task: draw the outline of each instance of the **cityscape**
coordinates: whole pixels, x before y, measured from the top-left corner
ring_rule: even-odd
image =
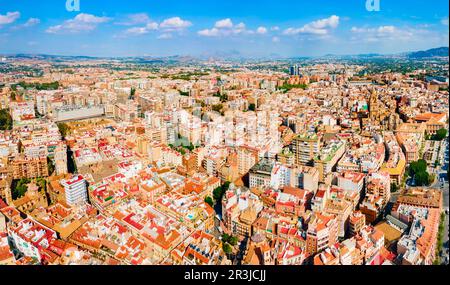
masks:
[[[325,1],[328,7],[309,1],[258,1],[171,1],[147,0],[125,5],[122,1],[80,1],[77,7],[51,1],[0,1],[0,265],[405,265],[449,265],[449,90],[448,1],[436,1],[435,6],[413,0],[395,4],[384,1],[350,1],[342,6]]]

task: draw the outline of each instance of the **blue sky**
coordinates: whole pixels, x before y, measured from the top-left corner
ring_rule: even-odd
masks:
[[[425,49],[448,45],[448,0],[380,0],[380,11],[367,12],[365,0],[227,0],[80,0],[80,11],[66,11],[66,0],[0,0],[0,53],[39,53],[67,55],[114,56],[135,56],[200,55],[220,53],[238,52],[244,56],[266,56],[275,54],[283,56],[314,56],[328,54],[391,53]]]

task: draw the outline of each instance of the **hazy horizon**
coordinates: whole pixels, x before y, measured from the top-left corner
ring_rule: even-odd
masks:
[[[431,4],[420,0],[400,1],[380,1],[380,11],[367,11],[365,0],[353,0],[336,3],[325,0],[309,1],[211,1],[145,0],[130,3],[117,0],[80,1],[80,11],[67,12],[65,1],[39,1],[26,0],[0,3],[0,54],[42,54],[68,56],[115,57],[148,56],[158,57],[175,56],[205,56],[219,54],[235,54],[246,58],[281,57],[313,57],[326,55],[382,54],[392,54],[429,49],[448,45],[448,2],[439,0]]]
[[[97,58],[101,59],[102,58],[137,58],[142,57],[159,58],[182,57],[187,57],[200,58],[208,56],[206,55],[179,54],[163,55],[140,55],[118,56],[93,56],[82,54],[71,54],[67,55],[63,54],[57,54],[35,53],[1,53],[0,51],[0,55],[7,56],[13,56],[22,55],[35,56],[42,55],[40,56],[63,57],[76,57]],[[270,55],[258,57],[241,57],[244,59],[262,59],[269,58],[282,59],[305,58],[320,58],[328,56],[344,57],[347,56],[369,55],[373,54],[374,55],[386,56],[395,55],[399,55],[403,53],[407,53],[416,52],[420,50],[412,50],[410,51],[405,51],[394,53],[371,53],[349,54],[326,54],[311,56],[294,55],[292,56]],[[433,47],[420,51],[424,51],[437,48],[449,48],[449,46],[440,46],[438,47]],[[219,54],[216,54],[215,56],[219,58]],[[213,58],[214,55],[207,55]],[[238,57],[237,53],[235,56]]]

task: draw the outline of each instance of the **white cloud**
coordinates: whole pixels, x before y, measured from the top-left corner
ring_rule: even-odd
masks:
[[[233,24],[230,18],[225,19],[221,20],[220,20],[216,22],[214,27],[218,29],[228,28],[232,28],[233,26]]]
[[[285,35],[309,34],[318,35],[327,35],[331,29],[335,29],[339,24],[339,16],[333,15],[328,18],[317,20],[309,23],[299,28],[294,28],[290,27],[283,31],[284,36]]]
[[[364,28],[352,27],[350,31],[354,33],[361,33],[366,31],[366,29]]]
[[[274,26],[269,29],[272,31],[277,31],[281,29],[277,26]]]
[[[198,34],[202,36],[211,37],[215,37],[220,35],[220,30],[216,28],[211,28],[213,29],[206,29],[198,31]]]
[[[261,34],[266,34],[267,32],[267,28],[260,26],[262,27],[258,27],[256,31],[256,33]]]
[[[52,34],[61,33],[73,33],[88,32],[96,29],[99,24],[109,22],[111,19],[107,17],[99,17],[94,15],[82,13],[73,18],[74,19],[67,20],[63,23],[59,25],[49,27],[46,31],[48,33],[54,33]]]
[[[17,30],[25,28],[29,28],[37,25],[40,24],[41,20],[36,18],[29,18],[25,23],[18,25],[12,27],[13,30]]]
[[[361,28],[356,27],[352,27],[350,31],[353,33],[360,34],[364,34],[368,36],[383,37],[389,36],[396,33],[400,33],[402,31],[400,30],[394,26],[390,25],[385,25],[387,26],[371,27],[359,27]]]
[[[168,33],[164,33],[160,35],[156,38],[161,39],[171,39],[173,37],[172,34]]]
[[[81,13],[82,14],[78,14],[74,19],[74,21],[76,21],[84,23],[88,23],[97,24],[106,22],[110,20],[110,18],[106,17],[99,17],[91,14]]]
[[[18,11],[14,12],[8,12],[4,15],[0,14],[0,26],[9,24],[13,23],[18,19],[20,18],[20,12],[16,12]]]
[[[276,43],[280,42],[280,38],[275,36],[275,37],[272,38],[272,42]]]
[[[397,29],[393,26],[380,26],[377,30],[378,33],[383,34],[390,34],[395,32],[396,30]]]
[[[402,27],[402,28],[390,25],[383,25],[385,26],[371,27],[352,27],[350,31],[355,35],[351,38],[353,41],[368,42],[379,42],[383,41],[387,43],[392,43],[398,41],[405,41],[409,42],[418,41],[426,41],[426,37],[430,37],[436,38],[433,32],[427,29],[420,28]]]
[[[159,24],[155,22],[151,22],[147,23],[147,24],[145,28],[148,30],[157,30],[159,26]]]
[[[213,28],[201,30],[197,32],[199,36],[212,37],[216,37],[229,36],[243,34],[254,34],[255,31],[247,29],[245,23],[241,22],[236,25],[233,23],[231,19],[228,18],[217,21],[216,22]],[[261,34],[267,31],[267,29],[263,27],[259,27],[259,31]]]
[[[179,17],[174,17],[166,19],[163,22],[159,23],[150,20],[150,18],[145,16],[147,14],[135,14],[133,16],[134,22],[143,22],[147,25],[143,26],[133,27],[128,29],[123,33],[121,37],[129,35],[136,35],[134,36],[143,35],[149,33],[150,31],[161,30],[162,34],[157,38],[163,39],[167,39],[173,36],[170,32],[177,32],[181,33],[184,30],[192,25],[191,21],[184,20]]]
[[[246,25],[242,22],[240,22],[240,23],[236,25],[233,31],[234,34],[248,33],[254,33],[251,31],[247,31],[246,29]]]
[[[441,20],[441,24],[447,26],[449,26],[449,18],[447,17],[442,19]]]
[[[119,25],[129,26],[142,24],[146,24],[150,22],[151,22],[150,17],[145,13],[138,13],[134,14],[131,14],[127,16],[126,20],[120,22],[115,23]]]
[[[146,34],[150,31],[144,27],[134,27],[126,30],[125,33],[131,35],[139,35]]]
[[[127,25],[146,24],[143,26],[138,26],[127,29],[122,36],[127,35],[143,35],[149,33],[149,32],[154,30],[158,30],[159,26],[160,25],[156,22],[152,21],[149,16],[145,13],[137,13],[139,14],[134,14],[128,15],[128,19],[127,21],[118,23],[120,25],[124,25],[129,26]]]
[[[37,25],[41,22],[40,19],[35,18],[31,18],[22,26],[27,27],[31,27]]]
[[[184,20],[179,17],[173,17],[163,21],[160,25],[161,28],[167,30],[182,30],[192,26],[192,23],[190,21]]]
[[[126,36],[127,35],[141,35],[149,33],[149,32],[154,30],[158,30],[159,24],[155,22],[150,22],[145,25],[147,26],[141,27],[133,27],[128,29],[124,32]]]

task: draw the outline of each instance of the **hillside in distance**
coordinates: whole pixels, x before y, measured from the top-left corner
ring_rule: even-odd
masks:
[[[437,47],[439,48],[435,48],[423,51],[412,52],[408,54],[408,57],[411,58],[419,58],[438,57],[442,57],[449,56],[449,47]]]

